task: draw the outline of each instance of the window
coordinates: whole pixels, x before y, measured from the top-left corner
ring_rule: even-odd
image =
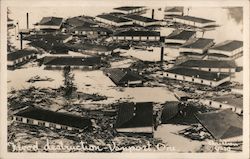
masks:
[[[192,78],[192,82],[194,82],[194,78]]]
[[[56,124],[52,123],[49,123],[49,127],[51,127],[56,128]]]
[[[209,105],[213,104],[212,103],[212,101],[209,101]]]
[[[167,74],[167,78],[169,75],[170,74]]]
[[[201,83],[203,83],[203,80],[201,80]]]
[[[22,117],[16,117],[16,121],[18,121],[22,122]]]
[[[177,78],[177,75],[176,75],[173,77]]]
[[[33,124],[33,120],[31,119],[27,119],[27,123],[29,124]]]
[[[212,82],[210,82],[210,86],[212,86]]]
[[[211,72],[211,68],[209,68],[209,72]]]
[[[219,107],[221,108],[222,106],[220,103]]]
[[[45,126],[45,122],[40,122],[39,120],[38,125],[41,126]]]

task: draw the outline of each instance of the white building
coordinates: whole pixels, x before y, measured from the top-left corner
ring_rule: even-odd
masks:
[[[120,12],[126,14],[131,14],[138,13],[142,12],[146,10],[146,8],[142,6],[122,6],[124,7],[120,7],[114,8],[115,11]]]
[[[162,21],[161,21],[154,19],[138,15],[128,15],[123,18],[126,18],[133,21],[133,23],[140,25],[144,27],[158,25],[162,25]]]
[[[242,41],[232,40],[229,40],[225,41],[216,45],[208,50],[208,58],[211,59],[219,59],[223,60],[224,59],[235,59],[243,55],[243,43]]]
[[[173,22],[179,23],[195,27],[202,28],[211,26],[215,26],[216,24],[217,23],[213,20],[212,20],[201,18],[190,16],[177,16],[173,17]]]
[[[117,27],[127,25],[132,25],[133,23],[132,21],[121,17],[115,16],[111,14],[104,14],[96,16],[96,18],[95,19],[100,22],[110,25],[117,26]]]
[[[129,30],[131,31],[126,31],[117,33],[112,36],[113,41],[114,40],[125,41],[159,41],[160,39],[160,32],[150,31],[135,31]]]
[[[232,111],[242,115],[243,113],[243,98],[232,95],[228,94],[230,95],[225,95],[217,97],[210,99],[201,99],[200,102],[205,105],[220,109],[231,109]]]
[[[230,81],[230,76],[226,74],[221,73],[217,73],[204,71],[193,69],[176,67],[166,71],[163,75],[167,78],[176,80],[189,82],[197,84],[205,85],[207,86],[216,87],[223,83]]]

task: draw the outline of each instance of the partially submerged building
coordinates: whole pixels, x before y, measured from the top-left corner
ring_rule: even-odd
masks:
[[[61,27],[63,22],[63,18],[57,17],[53,17],[53,16],[51,17],[43,17],[41,21],[35,25],[35,28],[41,30],[57,30],[61,29]]]
[[[232,73],[235,73],[237,69],[237,65],[236,65],[235,61],[229,60],[217,61],[219,60],[188,60],[181,63],[177,66],[182,67],[184,67],[194,69],[205,71],[212,72]]]
[[[90,119],[85,117],[77,116],[69,114],[64,113],[60,113],[52,111],[39,108],[31,107],[17,113],[12,116],[12,120],[14,121],[23,123],[27,124],[40,126],[50,128],[61,130],[66,130],[81,131],[89,129],[92,127],[92,123]]]
[[[170,102],[166,102],[163,106],[161,113],[161,118],[160,123],[163,124],[167,124],[169,120],[173,118],[178,114],[180,109],[179,106],[180,102],[178,101],[168,101]]]
[[[194,31],[178,30],[176,30],[174,31],[166,37],[165,38],[165,44],[168,46],[179,46],[184,44],[189,40],[193,38],[195,38],[196,34],[196,32]]]
[[[160,32],[152,31],[140,31],[128,30],[130,31],[126,31],[115,33],[112,37],[113,40],[126,41],[159,41],[160,39]]]
[[[146,10],[147,9],[143,6],[121,6],[123,7],[118,7],[113,9],[117,12],[120,12],[126,14],[134,14],[142,12]]]
[[[123,17],[125,18],[133,21],[133,23],[140,25],[144,27],[153,26],[161,25],[162,21],[161,21],[154,19],[138,15],[128,15]]]
[[[242,117],[239,116],[230,110],[226,109],[226,110],[217,111],[205,113],[197,114],[196,117],[203,127],[217,140],[222,140],[226,142],[237,142],[242,141],[243,129],[243,122]]]
[[[174,91],[174,96],[180,101],[188,101],[188,99],[191,99],[189,95],[183,91]]]
[[[23,64],[27,63],[28,61],[37,57],[37,52],[34,50],[22,49],[24,50],[20,50],[13,52],[7,54],[7,64],[8,68],[13,69],[17,67],[22,65]]]
[[[45,63],[44,62],[45,69],[62,69],[66,66],[70,66],[73,69],[95,69],[99,67],[101,63],[101,58],[99,57],[94,56],[90,57],[86,57],[78,56],[80,57],[74,56],[57,56],[59,57],[54,57],[50,60]]]
[[[122,133],[138,133],[142,134],[153,135],[153,103],[151,102],[142,102],[138,103],[123,103],[119,104],[118,113],[116,121],[115,126],[114,126],[117,132]]]
[[[205,105],[220,109],[230,109],[230,110],[239,114],[243,115],[243,100],[242,96],[238,96],[232,95],[228,94],[230,95],[226,95],[215,97],[216,98],[206,99],[201,99],[200,102]]]
[[[197,84],[205,85],[213,87],[216,87],[223,83],[230,81],[230,75],[222,73],[218,73],[203,71],[195,69],[186,68],[181,67],[177,67],[170,69],[163,73],[166,78],[189,82]]]
[[[111,14],[104,14],[100,15],[97,15],[95,19],[100,22],[110,25],[118,27],[126,25],[132,25],[133,23],[133,21],[126,19],[122,17],[115,16]]]
[[[206,55],[203,54],[206,53],[206,52],[210,47],[214,45],[214,41],[213,39],[199,38],[195,38],[197,39],[193,39],[182,45],[179,49],[179,51],[181,55],[190,57],[195,58],[202,58]]]
[[[216,24],[217,23],[213,20],[206,19],[192,16],[175,16],[174,18],[173,16],[173,21],[177,23],[179,23],[191,26],[201,28],[212,26],[215,26]]]
[[[232,40],[228,40],[221,43],[217,44],[208,50],[208,58],[211,59],[222,60],[235,59],[243,55],[243,43],[242,41]]]
[[[138,73],[133,71],[129,69],[121,68],[115,68],[111,69],[108,69],[104,70],[104,73],[118,86],[142,86],[144,81],[144,80]]]

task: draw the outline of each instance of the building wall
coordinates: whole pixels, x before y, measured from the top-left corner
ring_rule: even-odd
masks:
[[[62,125],[50,122],[43,121],[39,120],[35,120],[35,119],[28,118],[17,116],[13,116],[13,119],[11,120],[19,122],[33,125],[37,125],[46,127],[51,128],[61,129],[70,130],[79,130],[77,131],[81,130],[79,128],[75,128],[70,126]]]
[[[158,36],[113,36],[112,39],[115,40],[125,40],[140,41],[159,41],[160,39],[160,37]]]
[[[181,16],[182,14],[182,12],[165,12],[165,14],[166,16],[171,15],[177,15]]]
[[[200,102],[205,105],[220,109],[230,109],[235,112],[239,114],[242,114],[243,112],[243,110],[242,109],[235,106],[224,103],[219,102],[211,100],[205,99],[201,99]]]
[[[115,26],[131,25],[134,23],[132,21],[124,22],[116,23],[116,22],[105,19],[98,17],[96,17],[96,20],[101,22],[104,23]]]
[[[211,72],[215,72],[230,73],[235,73],[236,72],[236,68],[211,68],[213,67],[208,68],[196,67],[188,67],[190,68],[204,71]]]
[[[118,128],[116,129],[118,133],[119,132],[124,132],[139,133],[153,133],[153,128],[151,127],[138,127],[134,128]]]
[[[65,69],[63,68],[67,65],[45,65],[45,68],[48,69]],[[92,69],[95,67],[91,66],[69,66],[73,69]]]
[[[177,74],[166,72],[162,75],[164,75],[164,77],[177,80],[191,82],[191,83],[195,83],[209,86],[216,87],[221,84],[227,81],[230,81],[230,77],[228,77],[219,81],[212,81],[204,79],[202,79],[195,77],[191,77]]]
[[[165,43],[167,44],[168,43],[174,43],[183,44],[187,42],[187,40],[183,40],[173,39],[165,39]]]
[[[57,30],[61,28],[61,25],[59,26],[43,25],[39,25],[34,27],[37,29],[53,29]]]

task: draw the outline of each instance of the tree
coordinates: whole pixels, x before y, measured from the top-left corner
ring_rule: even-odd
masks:
[[[71,99],[73,94],[76,90],[77,89],[74,84],[74,74],[71,73],[71,71],[70,66],[65,66],[63,71],[64,83],[63,89],[64,91],[64,97],[67,99]]]

